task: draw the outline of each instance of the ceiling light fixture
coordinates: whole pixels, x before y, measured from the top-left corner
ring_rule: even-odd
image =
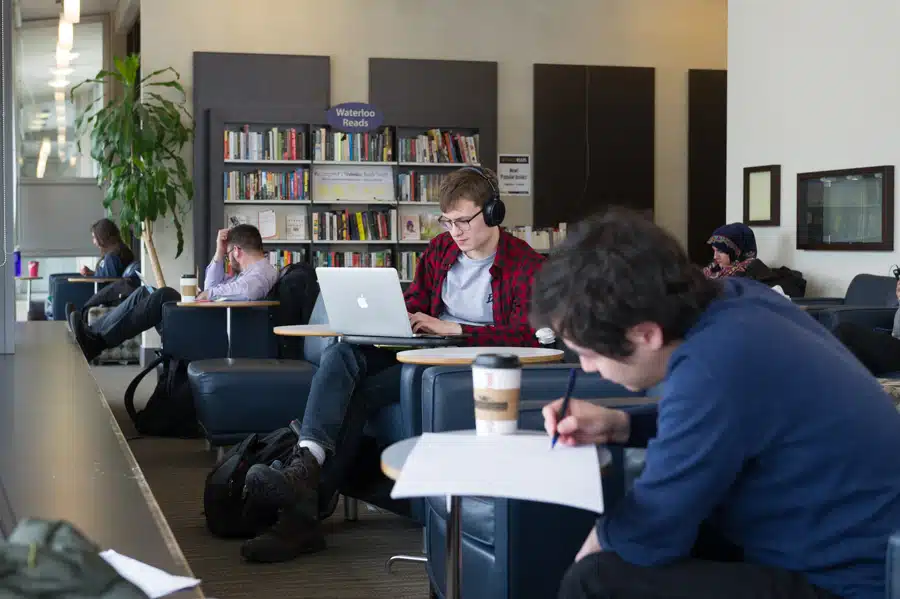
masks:
[[[71,61],[73,61],[79,57],[78,53],[71,52],[71,48],[65,48],[58,44],[57,43],[56,54],[56,62],[58,66],[67,67]]]
[[[43,178],[46,167],[47,159],[51,150],[51,142],[50,138],[44,138],[40,147],[38,161],[36,169],[36,178]]]
[[[75,24],[80,23],[80,0],[63,0],[63,17],[69,22]]]
[[[74,25],[62,17],[59,22],[58,37],[58,48],[61,48],[67,52],[72,50],[74,43]]]
[[[70,67],[58,67],[49,71],[59,77],[63,77],[72,74],[74,71],[74,69]]]
[[[57,79],[49,82],[49,86],[56,88],[64,88],[70,85],[70,82],[67,80],[63,80]]]

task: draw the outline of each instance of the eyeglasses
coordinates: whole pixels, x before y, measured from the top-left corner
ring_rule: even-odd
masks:
[[[470,217],[452,220],[441,217],[438,219],[438,223],[445,229],[449,231],[454,224],[460,231],[468,231],[471,227],[471,221],[482,214],[482,210],[480,210]]]

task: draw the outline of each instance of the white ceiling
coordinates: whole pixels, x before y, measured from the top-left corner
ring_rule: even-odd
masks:
[[[57,0],[18,0],[21,8],[22,20],[28,20],[54,18],[58,17],[61,11],[61,3]],[[114,12],[119,0],[81,0],[81,15],[94,15],[110,13]]]

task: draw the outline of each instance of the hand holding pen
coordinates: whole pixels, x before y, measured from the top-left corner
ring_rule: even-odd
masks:
[[[554,440],[552,445],[559,444],[570,446],[588,444],[625,443],[630,435],[630,421],[627,413],[620,410],[607,408],[584,400],[569,397],[565,412],[563,408],[567,398],[563,397],[544,406],[542,411],[546,431]],[[574,382],[570,382],[570,386],[574,386]]]

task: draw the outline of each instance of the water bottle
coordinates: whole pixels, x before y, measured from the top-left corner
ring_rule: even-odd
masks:
[[[17,246],[14,251],[14,277],[21,277],[21,253]]]

